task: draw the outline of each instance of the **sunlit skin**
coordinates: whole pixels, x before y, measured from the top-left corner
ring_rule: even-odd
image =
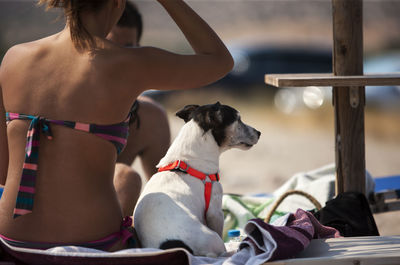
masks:
[[[233,67],[232,58],[225,46],[214,32],[183,0],[157,0],[176,23],[192,47],[193,54],[184,56],[164,50],[152,47],[128,49],[104,39],[120,18],[125,7],[125,0],[108,0],[100,9],[80,13],[81,22],[94,40],[95,47],[87,46],[79,47],[72,39],[68,24],[61,32],[39,40],[17,45],[9,49],[3,59],[0,70],[0,156],[4,162],[0,162],[0,184],[5,184],[4,192],[0,202],[0,234],[13,239],[22,241],[71,243],[98,240],[120,231],[123,214],[113,183],[117,153],[113,144],[92,134],[56,125],[50,127],[54,137],[50,140],[42,136],[40,140],[39,168],[35,186],[36,191],[33,212],[13,219],[13,214],[25,156],[26,137],[29,121],[15,120],[6,125],[6,111],[41,116],[45,118],[103,125],[115,124],[125,120],[134,100],[144,91],[151,88],[162,90],[199,87],[215,81],[228,73]],[[126,248],[120,239],[111,250]]]
[[[140,126],[138,129],[135,124],[130,125],[128,142],[123,152],[118,156],[114,176],[114,184],[121,206],[124,215],[132,215],[137,200],[140,194],[142,183],[142,178],[131,166],[136,158],[139,156],[146,179],[149,180],[156,171],[156,165],[165,154],[170,144],[170,130],[167,115],[163,107],[151,99],[145,96],[139,96],[137,100],[139,101],[139,108],[137,114],[140,121]],[[106,38],[123,47],[138,47],[139,43],[137,27],[125,27],[115,26]]]

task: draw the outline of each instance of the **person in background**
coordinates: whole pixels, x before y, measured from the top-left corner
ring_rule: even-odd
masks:
[[[66,26],[61,32],[38,40],[13,46],[7,51],[0,68],[0,183],[5,186],[0,202],[0,235],[9,245],[35,249],[45,249],[61,245],[74,245],[113,251],[129,247],[131,219],[123,216],[124,201],[120,200],[113,183],[117,155],[122,152],[127,142],[132,104],[142,92],[149,89],[167,90],[200,87],[216,81],[226,75],[233,67],[232,57],[222,41],[200,16],[193,11],[183,0],[156,0],[166,11],[175,22],[193,49],[193,54],[183,55],[152,47],[124,48],[105,38],[119,20],[125,8],[125,0],[40,0],[48,9],[61,8],[66,16]]]
[[[133,115],[130,122],[129,135],[126,147],[117,158],[117,162],[114,175],[114,184],[120,200],[126,202],[123,206],[123,212],[124,216],[132,214],[142,187],[142,180],[140,175],[131,167],[136,157],[140,157],[146,180],[149,180],[156,171],[156,165],[165,154],[170,144],[170,131],[167,116],[163,107],[150,98],[142,95],[140,95],[132,107]],[[132,48],[139,47],[143,29],[142,17],[137,8],[132,2],[127,1],[124,11],[116,26],[115,25],[106,38],[123,47]],[[130,189],[135,186],[134,190]]]

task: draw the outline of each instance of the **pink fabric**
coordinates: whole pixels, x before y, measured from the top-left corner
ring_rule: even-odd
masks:
[[[120,231],[114,233],[101,239],[87,242],[75,243],[65,243],[67,244],[62,243],[44,242],[29,242],[17,240],[10,238],[0,234],[0,237],[5,240],[8,244],[13,245],[21,246],[26,248],[39,249],[46,249],[59,246],[71,245],[87,247],[98,246],[97,250],[98,249],[104,250],[108,250],[112,247],[118,242],[122,241],[123,245],[132,237],[132,233],[128,231],[128,227],[132,227],[132,218],[128,216],[123,219]],[[28,210],[19,209],[15,209],[17,212],[17,214],[23,214]]]
[[[22,215],[27,214],[32,212],[31,210],[27,210],[23,209],[14,208],[14,214]]]
[[[37,170],[37,164],[25,163],[23,164],[23,168],[24,168],[32,170]]]
[[[35,188],[26,186],[20,186],[19,189],[19,191],[24,192],[31,193],[35,193]]]
[[[129,238],[133,237],[132,236],[131,232],[128,231],[128,228],[131,227],[133,222],[131,217],[130,216],[126,216],[122,221],[121,230],[110,235],[106,237],[99,240],[91,241],[91,243],[96,243],[105,242],[117,237],[121,239],[123,244],[125,244]]]
[[[94,134],[102,138],[109,140],[116,141],[120,143],[125,145],[127,141],[125,138],[123,138],[115,136],[104,134],[98,133],[96,133]]]
[[[82,123],[78,123],[78,122],[76,123],[74,128],[78,130],[85,131],[85,132],[89,132],[90,128],[90,124]]]
[[[13,119],[18,119],[19,118],[19,114],[17,113],[9,113],[10,118]]]

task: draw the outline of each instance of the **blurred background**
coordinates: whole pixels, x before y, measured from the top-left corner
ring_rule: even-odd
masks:
[[[174,116],[175,112],[187,104],[206,104],[218,101],[233,106],[241,112],[243,121],[263,132],[259,143],[247,152],[235,150],[224,153],[221,158],[221,174],[225,192],[234,193],[270,193],[279,187],[295,173],[308,171],[334,162],[334,120],[330,87],[283,88],[279,89],[264,84],[264,73],[324,73],[332,71],[332,9],[330,0],[186,0],[219,34],[231,51],[235,60],[235,68],[226,77],[210,86],[181,92],[173,91],[149,91],[145,93],[158,101],[168,110],[173,138],[184,123]],[[375,177],[400,175],[400,86],[386,87],[367,87],[365,112],[366,160],[367,170]],[[400,0],[364,0],[364,73],[381,73],[400,72]],[[44,12],[44,7],[36,7],[36,0],[0,0],[0,59],[11,45],[34,40],[60,31],[64,26],[64,18],[56,11]],[[159,47],[181,53],[190,53],[190,49],[183,36],[164,10],[153,0],[135,0],[144,18],[144,32],[141,44]],[[400,234],[400,213],[393,212],[375,215],[381,234]],[[134,167],[140,167],[140,163],[135,163]]]

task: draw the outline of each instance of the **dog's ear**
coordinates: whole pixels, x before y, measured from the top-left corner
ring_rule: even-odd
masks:
[[[198,105],[187,105],[181,110],[176,113],[176,117],[177,116],[185,121],[185,123],[191,120],[193,116],[193,112],[200,106]]]
[[[208,121],[211,123],[222,123],[223,117],[222,119],[221,109],[221,105],[219,101],[217,102],[211,106],[211,108],[212,112],[207,113],[208,115]]]
[[[212,108],[214,111],[218,111],[220,109],[221,105],[219,101],[215,103],[212,107]]]

